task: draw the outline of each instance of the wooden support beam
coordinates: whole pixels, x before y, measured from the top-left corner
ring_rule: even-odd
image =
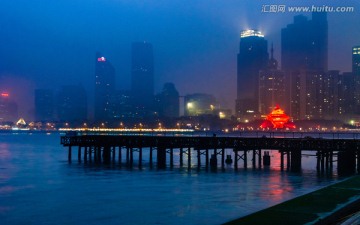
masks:
[[[197,162],[199,168],[201,165],[201,153],[199,149],[197,151]]]
[[[244,162],[244,168],[247,169],[247,150],[244,150],[244,160],[243,158]]]
[[[233,150],[235,155],[234,168],[236,171],[238,168],[238,159],[239,161],[238,156],[238,150],[234,150],[236,149]]]
[[[183,148],[180,148],[180,166],[183,166]]]
[[[81,146],[78,146],[78,162],[81,162]]]
[[[262,166],[262,151],[260,148],[258,151],[258,167],[261,168]]]
[[[153,161],[153,147],[150,147],[150,157],[149,155],[150,161],[150,167],[152,167]]]
[[[114,145],[112,148],[112,162],[114,163],[115,162],[116,154],[115,155],[116,151],[116,147]]]
[[[142,168],[142,147],[140,147],[139,152],[139,168]]]
[[[84,149],[84,163],[87,163],[88,149],[89,148],[85,146]]]
[[[68,149],[68,162],[71,162],[72,156],[72,146],[70,145]]]
[[[221,161],[221,165],[223,170],[225,167],[225,148],[222,148]]]
[[[130,149],[127,145],[126,150],[126,165],[129,166],[130,164]]]
[[[205,152],[206,164],[205,162],[206,168],[207,170],[209,167],[209,149],[206,149]]]
[[[163,169],[166,168],[166,148],[162,146],[158,146],[157,149],[157,166],[159,169]]]
[[[252,150],[252,154],[253,152],[252,157],[253,157],[252,160],[252,165],[254,169],[256,166],[256,150]]]
[[[122,158],[122,148],[120,145],[118,148],[118,162],[121,166]]]
[[[191,165],[191,148],[189,147],[187,152],[188,154],[188,166],[190,169]]]
[[[131,168],[133,165],[133,149],[134,148],[130,147],[130,154],[129,152],[130,156],[130,159],[129,164]]]
[[[173,167],[174,165],[174,151],[172,147],[170,149],[170,167]]]

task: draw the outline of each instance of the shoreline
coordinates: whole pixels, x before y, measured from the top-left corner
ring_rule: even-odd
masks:
[[[290,224],[294,225],[313,224],[319,225],[332,224],[360,210],[360,175],[355,175],[339,182],[307,194],[303,195],[268,208],[240,218],[224,223],[224,225],[243,225],[248,224],[255,225]]]

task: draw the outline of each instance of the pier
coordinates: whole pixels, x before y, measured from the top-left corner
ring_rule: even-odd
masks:
[[[179,159],[180,166],[184,166],[184,160],[187,160],[187,165],[191,167],[191,158],[194,152],[197,157],[197,165],[200,167],[202,163],[200,158],[205,158],[205,167],[215,169],[220,165],[224,170],[227,152],[231,151],[234,155],[233,164],[234,168],[238,169],[241,163],[242,167],[247,169],[250,156],[253,168],[258,167],[259,168],[270,165],[269,150],[277,150],[280,154],[280,165],[282,170],[301,171],[301,165],[302,151],[312,151],[317,159],[316,168],[320,171],[325,171],[332,170],[334,163],[337,162],[337,166],[339,173],[353,173],[356,171],[360,174],[360,140],[356,139],[346,139],[304,138],[244,137],[172,136],[128,135],[78,135],[68,136],[66,135],[61,137],[61,144],[68,148],[68,159],[71,163],[73,151],[77,147],[78,161],[90,162],[107,164],[116,163],[121,164],[124,160],[126,165],[130,167],[137,166],[141,168],[145,159],[143,157],[143,151],[149,151],[149,157],[148,162],[152,168],[154,161],[154,156],[156,153],[156,164],[157,168],[166,168],[166,166],[174,167],[174,152],[180,156]],[[134,154],[138,154],[138,161],[134,163]]]

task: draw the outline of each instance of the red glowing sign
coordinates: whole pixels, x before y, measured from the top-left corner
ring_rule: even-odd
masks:
[[[106,58],[104,57],[100,57],[96,60],[99,62],[105,62],[106,60]]]
[[[294,129],[296,128],[295,124],[290,121],[290,117],[283,112],[285,111],[278,106],[276,106],[274,110],[269,114],[266,116],[266,120],[262,123],[260,127],[263,128],[269,128],[280,129],[287,128]]]
[[[7,93],[1,93],[1,96],[4,97],[9,97],[9,94]]]

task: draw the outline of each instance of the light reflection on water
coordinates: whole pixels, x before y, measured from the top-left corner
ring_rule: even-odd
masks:
[[[198,170],[196,154],[192,155],[191,170],[186,167],[187,159],[184,158],[184,167],[180,168],[178,156],[174,157],[175,165],[174,169],[159,170],[150,168],[148,164],[148,156],[145,150],[143,157],[145,161],[143,169],[136,168],[128,169],[124,166],[99,166],[79,164],[75,159],[70,165],[67,161],[67,150],[59,145],[59,134],[44,135],[46,134],[20,135],[0,134],[0,218],[1,224],[142,224],[219,224],[259,210],[283,201],[330,184],[338,179],[336,173],[329,176],[318,176],[315,170],[314,157],[303,157],[303,169],[301,174],[284,171],[280,171],[279,154],[275,151],[271,151],[271,168],[253,168],[249,156],[248,169],[243,169],[243,164],[239,162],[239,170],[235,170],[229,165],[224,171],[220,169],[215,172],[207,171],[203,165]],[[137,158],[135,153],[135,166]],[[231,154],[230,149],[226,154]]]

